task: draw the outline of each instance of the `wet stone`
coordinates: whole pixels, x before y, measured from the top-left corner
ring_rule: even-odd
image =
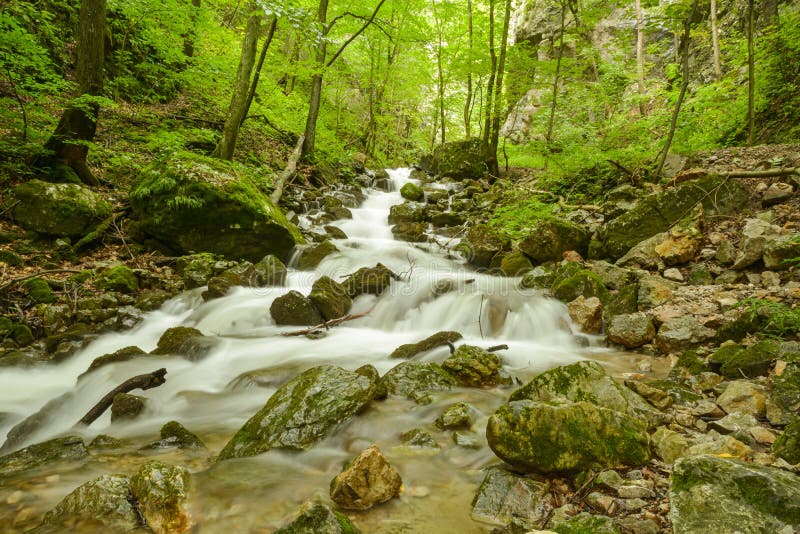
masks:
[[[551,508],[549,493],[550,486],[546,479],[530,475],[526,476],[513,473],[501,467],[490,467],[487,472],[473,500],[471,516],[474,520],[497,525],[507,525],[516,519],[521,521],[526,528],[541,528],[548,516]]]

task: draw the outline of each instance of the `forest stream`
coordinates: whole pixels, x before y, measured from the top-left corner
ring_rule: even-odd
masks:
[[[0,523],[31,526],[75,487],[104,473],[129,473],[153,458],[185,466],[194,474],[189,512],[201,532],[270,531],[287,521],[301,503],[317,498],[326,501],[330,481],[345,463],[374,442],[403,476],[402,496],[369,511],[347,514],[363,532],[488,532],[492,527],[470,519],[470,503],[483,476],[481,469],[497,462],[483,435],[487,419],[508,396],[509,388],[463,389],[437,393],[431,404],[419,405],[399,397],[372,403],[367,410],[340,427],[334,436],[305,452],[272,451],[255,457],[213,463],[212,458],[284,381],[315,365],[334,364],[351,370],[370,363],[382,374],[399,362],[387,356],[402,343],[413,343],[441,330],[459,331],[465,338],[458,342],[485,347],[507,344],[509,349],[498,352],[509,375],[523,382],[545,369],[587,358],[601,361],[615,378],[637,370],[637,356],[592,346],[593,341],[572,325],[565,305],[534,290],[518,290],[519,278],[490,276],[476,272],[450,253],[445,238],[421,245],[394,240],[387,219],[390,206],[401,203],[400,187],[411,181],[408,169],[389,170],[392,192],[368,188],[366,200],[348,218],[334,222],[349,237],[334,241],[339,251],[327,256],[313,272],[290,268],[285,287],[236,288],[224,297],[204,302],[201,287],[178,295],[130,331],[103,335],[63,363],[38,369],[9,368],[0,373],[0,404],[15,417],[2,420],[0,431],[4,436],[12,426],[60,396],[47,415],[46,423],[24,441],[26,445],[65,434],[106,393],[129,377],[164,367],[168,370],[166,384],[146,392],[148,410],[137,419],[111,423],[109,412],[80,432],[87,443],[101,433],[125,440],[124,448],[95,451],[88,462],[9,481],[0,490]],[[382,296],[364,295],[355,298],[351,313],[365,315],[330,329],[319,339],[280,336],[297,328],[276,326],[268,313],[271,302],[291,288],[307,294],[315,280],[326,275],[336,280],[362,267],[374,266],[379,261],[400,276]],[[221,341],[202,362],[153,355],[105,366],[77,380],[96,357],[132,345],[151,352],[164,331],[175,326],[191,326]],[[140,449],[155,439],[162,424],[175,419],[202,438],[209,449]],[[472,432],[463,433],[457,446],[450,431],[437,430],[432,423],[445,407],[461,400],[476,410]],[[428,428],[439,444],[438,450],[402,447],[399,434],[416,427]],[[449,353],[447,345],[423,354],[423,361],[442,361]],[[23,497],[31,506],[16,507]],[[441,292],[444,283],[455,290]],[[665,374],[656,368],[651,376]]]

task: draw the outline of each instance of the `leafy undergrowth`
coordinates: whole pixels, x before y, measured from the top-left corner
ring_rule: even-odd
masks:
[[[739,303],[739,307],[743,308],[743,312],[750,320],[759,324],[762,333],[770,337],[785,338],[800,332],[800,308],[794,308],[782,302],[776,302],[766,299],[748,298]]]

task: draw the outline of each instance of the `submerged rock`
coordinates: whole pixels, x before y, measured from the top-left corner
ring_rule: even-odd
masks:
[[[709,455],[682,458],[676,462],[671,477],[669,495],[671,505],[670,516],[675,534],[746,532],[787,532],[800,527],[800,486],[797,475],[777,469]]]
[[[120,475],[103,475],[78,487],[70,493],[43,517],[43,526],[70,529],[75,528],[76,523],[84,527],[106,528],[116,531],[129,531],[143,527],[133,501],[129,477]]]
[[[280,387],[270,398],[261,410],[248,420],[245,424],[231,439],[220,453],[219,460],[257,455],[274,448],[297,450],[308,449],[329,435],[335,428],[360,411],[372,400],[376,392],[376,384],[374,379],[330,365],[311,368]]]
[[[460,402],[450,406],[436,419],[435,424],[438,428],[451,430],[458,429],[469,429],[472,425],[472,417],[470,413],[470,408],[466,403]]]
[[[323,322],[322,316],[317,308],[311,300],[303,295],[299,291],[292,290],[274,300],[270,307],[270,314],[277,325],[313,326]]]
[[[402,484],[402,480],[398,472],[386,459],[377,446],[373,445],[365,450],[351,462],[349,466],[332,480],[330,490],[330,497],[340,508],[354,510],[366,510],[377,504],[385,502],[398,495]]]
[[[12,206],[11,213],[14,220],[22,227],[39,233],[59,236],[80,237],[89,232],[93,227],[111,214],[113,208],[95,193],[82,185],[49,183],[34,179],[22,183],[13,188],[7,205]]]
[[[297,517],[289,524],[275,531],[275,534],[358,534],[360,531],[354,527],[348,518],[342,514],[337,512],[322,504],[307,503],[300,511]]]
[[[398,347],[390,354],[389,358],[397,358],[408,359],[438,347],[453,343],[463,337],[460,333],[452,331],[442,331],[434,334],[417,343],[405,344]]]
[[[246,271],[245,276],[249,285],[253,287],[274,286],[283,286],[287,275],[287,268],[279,258],[274,255],[267,255],[258,262],[254,264]]]
[[[516,474],[502,467],[489,467],[472,503],[471,519],[497,525],[507,525],[514,521],[520,521],[528,529],[541,528],[552,510],[549,493],[550,485],[546,479],[533,476]]]
[[[413,361],[401,363],[390,370],[382,377],[379,383],[379,390],[384,391],[388,394],[403,396],[411,399],[420,404],[426,404],[432,401],[430,393],[436,391],[445,391],[458,386],[458,381],[437,364]]]
[[[462,386],[473,387],[490,387],[510,383],[512,379],[503,373],[501,360],[495,353],[491,353],[479,347],[467,345],[460,345],[455,352],[442,363],[442,368],[460,382]]]
[[[28,446],[10,454],[0,457],[0,478],[14,475],[20,472],[46,465],[64,461],[80,461],[90,456],[80,436],[66,436]]]
[[[650,459],[649,442],[646,424],[640,419],[586,402],[560,404],[525,400],[519,400],[503,405],[489,420],[486,431],[487,442],[496,455],[513,466],[526,472],[553,473],[575,473],[592,468],[606,468],[624,465],[635,466],[642,465]]]
[[[145,410],[147,399],[143,397],[126,393],[119,393],[114,396],[110,410],[112,422],[125,419],[132,419],[138,416]]]
[[[154,461],[141,466],[137,472],[131,477],[131,490],[139,504],[139,510],[150,528],[155,532],[161,534],[168,534],[185,532],[191,528],[193,523],[188,510],[186,501],[190,483],[190,475],[187,469],[183,467],[170,465],[159,461]]]
[[[400,435],[401,442],[405,445],[411,447],[438,449],[439,445],[435,439],[431,435],[431,434],[419,428],[414,428]]]

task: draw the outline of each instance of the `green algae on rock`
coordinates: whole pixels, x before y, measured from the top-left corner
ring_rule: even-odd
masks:
[[[130,531],[142,527],[138,513],[131,498],[130,480],[127,476],[117,475],[104,475],[79,486],[60,501],[53,509],[46,513],[43,519],[43,526],[49,527],[74,528],[77,524],[82,526],[111,529],[115,531]]]
[[[490,387],[510,383],[511,379],[503,373],[501,359],[496,355],[476,346],[462,345],[457,348],[455,352],[442,363],[442,368],[459,381],[461,385],[469,387]]]
[[[360,534],[359,530],[355,528],[346,516],[329,508],[322,504],[308,503],[301,508],[296,518],[292,520],[289,524],[275,531],[275,534]]]
[[[171,534],[185,532],[194,525],[187,506],[187,496],[191,482],[191,477],[187,469],[181,466],[175,466],[158,461],[152,461],[140,467],[138,471],[131,477],[131,487],[132,493],[139,503],[139,510],[150,528],[158,534]]]
[[[386,373],[379,382],[379,390],[384,393],[407,397],[420,404],[427,404],[432,401],[430,394],[435,391],[446,391],[458,386],[458,381],[438,364],[430,362],[409,361],[398,364]]]

